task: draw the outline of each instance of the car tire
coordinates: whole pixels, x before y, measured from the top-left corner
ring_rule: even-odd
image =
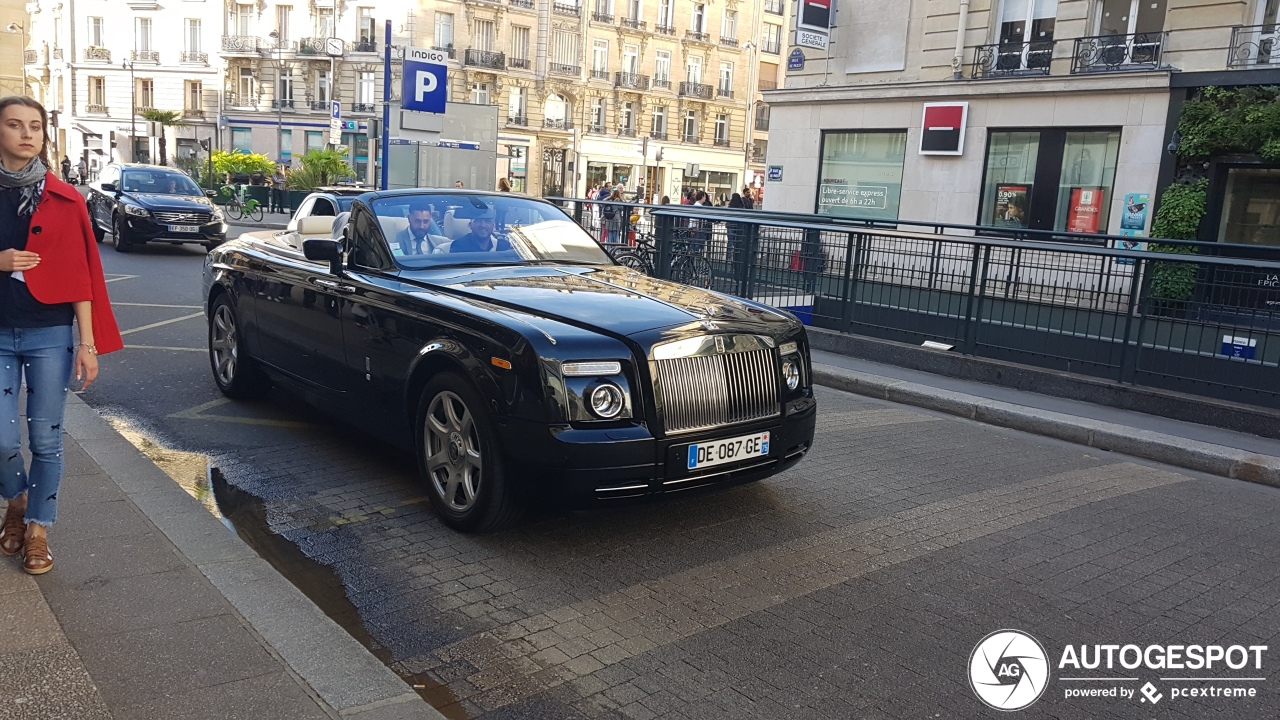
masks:
[[[521,515],[522,510],[504,469],[495,426],[480,395],[467,380],[457,374],[445,372],[434,376],[423,390],[417,411],[416,434],[420,473],[426,482],[431,502],[445,524],[461,532],[489,532],[510,525]]]
[[[208,326],[208,343],[210,363],[215,382],[223,395],[235,399],[251,399],[263,396],[271,387],[270,380],[253,359],[245,350],[239,321],[233,304],[227,294],[222,294],[212,304]]]
[[[104,241],[106,233],[91,217],[90,219],[92,231],[96,242],[100,244]]]
[[[113,240],[115,251],[122,253],[128,253],[134,251],[135,245],[124,237],[123,226],[123,219],[118,215],[113,217],[112,225],[113,227]]]

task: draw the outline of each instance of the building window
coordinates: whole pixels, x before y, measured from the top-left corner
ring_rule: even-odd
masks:
[[[91,47],[104,47],[103,28],[103,17],[88,17],[88,42]]]
[[[592,131],[597,132],[605,132],[606,110],[605,100],[601,98],[595,98],[592,104]]]
[[[254,104],[255,86],[252,68],[242,67],[239,72],[238,92],[240,96],[240,106],[246,106]]]
[[[314,37],[321,38],[334,37],[334,8],[316,7],[314,13]]]
[[[1237,167],[1227,168],[1224,198],[1217,240],[1221,242],[1275,246],[1280,246],[1280,169]]]
[[[491,20],[476,20],[475,25],[474,48],[484,52],[493,52],[496,42],[496,36],[495,23]]]
[[[357,90],[357,102],[364,105],[373,105],[376,101],[375,97],[376,80],[374,72],[366,71],[360,71]]]
[[[512,26],[511,30],[512,34],[512,59],[528,61],[529,57],[530,39],[530,28],[523,26]]]
[[[152,23],[151,18],[135,18],[135,33],[134,50],[142,52],[150,52],[152,49]]]
[[[489,105],[489,83],[472,83],[471,88],[471,102],[474,104],[485,105]]]
[[[1004,0],[1001,10],[999,33],[998,69],[1004,71],[1027,69],[1048,68],[1052,58],[1054,30],[1056,22],[1057,0]]]
[[[202,81],[187,81],[186,84],[186,108],[193,110],[203,110]]]
[[[737,35],[737,12],[733,10],[725,10],[722,16],[721,37],[727,39],[736,39]]]
[[[686,80],[691,83],[701,83],[702,79],[703,57],[691,56],[688,59]]]
[[[1098,16],[1098,35],[1105,36],[1159,33],[1163,32],[1168,2],[1164,0],[1101,0]]]
[[[202,44],[201,40],[202,30],[202,21],[197,18],[187,18],[185,21],[185,48],[188,53],[198,53],[202,51]]]
[[[359,42],[366,44],[375,43],[376,39],[375,18],[373,16],[373,9],[368,7],[361,7],[357,9],[357,18],[358,38]]]
[[[279,99],[288,101],[292,101],[294,97],[294,85],[293,68],[287,66],[280,69],[280,88]]]
[[[906,132],[852,132],[830,131],[823,133],[819,185],[816,205],[818,214],[841,217],[861,217],[879,219],[898,219],[903,170],[906,152]]]
[[[324,150],[325,146],[325,133],[318,131],[306,131],[305,142],[305,152]]]
[[[139,79],[138,83],[136,96],[138,104],[136,108],[155,108],[154,80],[150,79]]]
[[[628,12],[627,19],[634,21],[638,21],[643,18],[642,0],[629,0],[627,3]]]
[[[286,5],[279,5],[276,9],[276,31],[278,35],[278,42],[282,44],[287,43],[290,37],[290,18],[293,10],[292,6]]]
[[[598,73],[606,73],[608,69],[608,40],[593,40],[592,55],[592,71]]]
[[[89,105],[100,106],[105,106],[105,77],[91,77],[89,80]]]
[[[674,26],[674,20],[672,0],[660,0],[659,4],[658,19],[658,26],[663,27],[670,28]]]
[[[622,108],[621,127],[621,131],[627,131],[634,135],[635,125],[635,117],[634,102],[629,101],[624,103]]]
[[[729,122],[728,115],[720,113],[717,117],[715,127],[715,142],[719,145],[727,145],[729,141]]]
[[[231,132],[232,134],[232,148],[233,152],[242,153],[252,153],[252,129],[233,127]]]
[[[698,139],[698,126],[697,113],[694,109],[686,112],[684,124],[684,130],[683,134],[686,141],[696,142]]]
[[[287,166],[291,165],[293,144],[292,129],[280,129],[280,162]]]
[[[232,6],[230,27],[234,29],[235,34],[240,37],[250,37],[253,33],[251,32],[254,10],[253,6],[247,5],[236,4]]]
[[[330,79],[328,71],[324,70],[319,70],[316,75],[316,100],[323,103],[330,102]]]
[[[705,21],[706,15],[706,6],[702,4],[695,4],[692,19],[692,31],[698,33],[704,33],[706,25]]]
[[[511,88],[509,95],[509,118],[527,119],[527,89],[522,87]]]
[[[669,84],[671,75],[671,55],[670,51],[664,50],[658,50],[655,54],[655,62],[654,79],[661,83]]]
[[[639,47],[636,45],[629,44],[624,46],[622,62],[622,72],[632,75],[637,75],[639,72]]]
[[[762,31],[762,51],[767,53],[776,54],[781,54],[781,26],[769,23],[764,23]]]
[[[436,12],[434,17],[435,23],[434,47],[441,49],[451,49],[454,45],[454,16],[450,13]]]
[[[719,85],[719,91],[721,95],[731,96],[733,88],[733,64],[730,62],[721,62],[720,66]]]
[[[667,108],[664,106],[658,106],[654,108],[652,121],[653,125],[653,133],[660,137],[665,135],[667,131],[667,122],[666,124]]]
[[[1047,129],[1024,131],[993,131],[989,133],[979,225],[1020,229],[1053,230],[1095,234],[1106,233],[1120,143],[1120,131],[1108,129],[1077,131]]]
[[[553,30],[551,62],[557,64],[565,66],[578,67],[580,63],[580,34],[562,30]]]

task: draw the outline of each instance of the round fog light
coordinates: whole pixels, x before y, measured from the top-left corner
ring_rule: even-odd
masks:
[[[793,390],[798,388],[800,381],[800,373],[797,364],[791,360],[787,360],[782,363],[782,373],[786,382],[788,389]]]
[[[589,398],[590,408],[593,414],[603,419],[611,419],[616,417],[622,412],[625,402],[622,390],[618,386],[611,383],[605,383],[596,386],[590,393]]]

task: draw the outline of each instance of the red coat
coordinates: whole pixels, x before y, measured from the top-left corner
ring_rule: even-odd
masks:
[[[97,245],[89,218],[86,202],[79,192],[50,172],[47,176],[42,197],[31,222],[26,250],[40,255],[40,262],[35,268],[24,272],[27,287],[35,299],[44,304],[53,304],[92,301],[93,336],[98,354],[106,354],[123,348],[124,344],[111,307]]]

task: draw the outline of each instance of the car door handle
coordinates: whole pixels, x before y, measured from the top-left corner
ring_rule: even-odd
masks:
[[[343,284],[335,281],[319,278],[313,278],[311,281],[315,284],[335,291],[344,294],[353,294],[358,290],[353,286]]]

